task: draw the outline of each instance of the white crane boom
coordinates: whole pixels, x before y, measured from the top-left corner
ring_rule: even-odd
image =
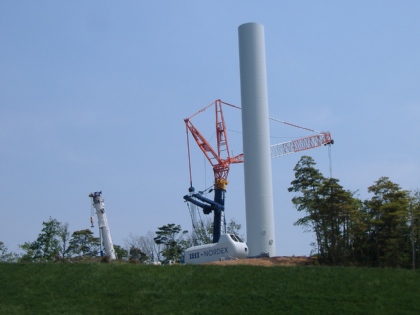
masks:
[[[115,251],[114,249],[110,231],[105,212],[104,200],[101,195],[102,192],[95,192],[88,195],[92,198],[92,199],[95,210],[98,217],[98,222],[103,242],[103,245],[105,250],[105,254],[111,259],[116,259]]]
[[[274,158],[293,153],[314,148],[324,145],[329,145],[334,143],[334,139],[333,141],[330,132],[321,132],[321,133],[307,137],[290,141],[288,142],[272,145],[270,146],[271,152],[271,158]]]

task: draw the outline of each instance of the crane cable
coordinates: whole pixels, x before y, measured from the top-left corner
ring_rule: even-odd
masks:
[[[331,149],[331,144],[328,144],[328,154],[329,162],[329,166],[330,180],[332,177],[332,164]]]
[[[290,123],[284,121],[271,117],[269,117],[269,119],[284,124],[294,127],[306,130],[317,133],[321,134],[321,132],[316,130],[304,127]]]
[[[188,201],[187,203],[187,207],[188,207],[192,222],[193,228],[196,234],[197,234],[198,228],[196,225],[196,223],[200,224],[203,231],[205,230],[203,222],[200,211],[197,211],[196,206],[190,207],[190,203]],[[187,142],[188,158],[189,173],[190,181],[190,188],[193,188],[192,183],[192,173],[191,160],[190,153],[189,136],[188,127],[186,127]],[[199,222],[194,222],[194,217],[196,216],[192,213],[194,212],[198,213],[199,218],[197,221]],[[192,193],[192,190],[190,190],[190,193]]]
[[[199,237],[198,236],[200,229],[203,231],[206,231],[203,220],[201,216],[201,212],[196,210],[198,209],[196,207],[194,204],[190,205],[190,202],[187,202],[187,206],[189,211],[192,223],[193,231],[195,235],[195,237]],[[200,244],[196,243],[197,240],[193,240],[196,244],[193,245],[198,245]],[[198,218],[197,219],[196,214],[198,214]]]
[[[92,202],[91,205],[91,216],[90,218],[91,228],[94,228],[94,207]]]
[[[190,151],[189,138],[188,131],[188,127],[186,127],[187,142],[188,158],[189,173],[190,181],[190,187],[192,187],[192,173],[191,164]]]

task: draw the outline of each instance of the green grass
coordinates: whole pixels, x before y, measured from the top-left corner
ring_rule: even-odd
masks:
[[[151,314],[420,314],[420,272],[411,270],[323,267],[268,267],[246,266],[155,266],[113,263],[108,264],[98,263],[53,263],[49,264],[0,264],[0,314]]]

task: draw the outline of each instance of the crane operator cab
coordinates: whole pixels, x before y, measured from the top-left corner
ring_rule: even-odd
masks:
[[[186,264],[198,264],[211,262],[215,261],[248,258],[248,248],[246,244],[238,235],[232,234],[221,234],[218,242],[216,243],[194,246],[189,248],[184,252],[182,262]]]

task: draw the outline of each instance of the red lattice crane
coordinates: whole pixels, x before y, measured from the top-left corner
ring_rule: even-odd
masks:
[[[244,159],[243,153],[233,156],[230,155],[226,126],[223,114],[222,105],[225,105],[240,109],[240,107],[224,102],[219,99],[207,106],[188,118],[184,119],[186,127],[190,178],[190,194],[185,196],[184,199],[202,208],[206,215],[213,211],[214,213],[213,238],[213,243],[217,243],[222,232],[225,233],[224,218],[224,204],[228,173],[231,164],[239,163],[243,163]],[[214,200],[207,199],[199,193],[194,193],[194,189],[192,185],[192,175],[190,157],[189,139],[188,135],[190,132],[198,146],[212,166],[214,174]],[[329,132],[320,132],[271,118],[270,119],[295,127],[318,133],[317,134],[283,143],[271,145],[271,157],[274,158],[288,154],[310,149],[325,145],[329,145],[334,143]],[[215,123],[217,146],[215,150],[206,139],[192,123],[191,119],[204,111],[214,105],[216,118]]]
[[[238,107],[224,102],[218,99],[189,118],[184,119],[187,130],[188,156],[189,160],[190,182],[190,195],[184,196],[184,199],[202,208],[206,215],[213,211],[214,215],[213,234],[213,243],[217,243],[222,232],[225,233],[224,219],[224,204],[228,173],[230,168],[230,164],[239,163],[243,163],[243,153],[232,157],[230,154],[226,127],[222,109],[222,104],[238,108]],[[213,168],[214,176],[214,189],[215,193],[213,201],[204,197],[198,193],[194,193],[194,189],[192,185],[192,179],[189,144],[188,131],[189,131]],[[215,107],[216,122],[215,129],[216,127],[217,150],[215,150],[205,138],[191,122],[191,118],[204,111],[211,106]]]

